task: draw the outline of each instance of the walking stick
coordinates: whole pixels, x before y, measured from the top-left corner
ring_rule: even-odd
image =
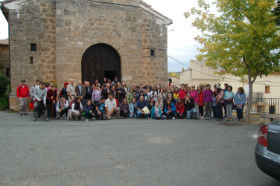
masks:
[[[53,99],[52,102],[52,119],[54,119],[53,106]]]

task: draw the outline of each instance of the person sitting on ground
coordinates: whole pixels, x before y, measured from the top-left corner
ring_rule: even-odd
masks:
[[[123,100],[121,104],[120,105],[120,116],[122,116],[124,118],[128,118],[129,116],[129,106],[126,98],[123,98]]]
[[[23,115],[27,115],[28,99],[30,95],[29,91],[29,87],[26,85],[26,81],[24,80],[22,80],[20,85],[18,86],[17,91],[17,96],[19,99],[20,109],[20,113],[21,117]]]
[[[129,117],[132,118],[136,118],[137,106],[137,104],[136,97],[133,97],[132,100],[129,105]]]
[[[67,117],[68,112],[69,104],[68,100],[64,97],[60,97],[60,100],[57,102],[56,107],[56,112],[57,112],[60,119],[62,118],[66,119]]]
[[[84,116],[87,122],[90,118],[91,120],[94,116],[94,107],[91,101],[92,100],[88,100],[86,104],[83,109],[84,113]]]
[[[46,121],[48,120],[48,119],[46,111],[46,101],[47,93],[46,84],[41,82],[40,87],[36,87],[34,90],[34,95],[33,99],[34,105],[34,112],[33,110],[34,117],[34,121],[37,121],[38,117],[40,117],[42,114]]]
[[[154,99],[151,99],[148,104],[147,106],[150,111],[151,111],[155,104],[155,103]]]
[[[149,113],[146,112],[142,109],[147,108],[148,110],[147,105],[147,104],[145,100],[144,101],[144,96],[140,96],[140,98],[137,102],[137,107],[136,105],[137,109],[137,117],[139,118],[143,117],[144,118],[148,118]]]
[[[184,117],[184,110],[185,112],[184,104],[180,97],[179,96],[176,104],[176,106],[175,104],[177,114],[177,118],[179,119],[183,119]]]
[[[115,95],[111,94],[113,93],[109,94],[109,97],[105,102],[106,118],[110,120],[113,116],[117,116],[115,117],[120,118],[120,108],[117,107],[116,100],[113,96]]]
[[[105,113],[105,98],[102,97],[100,101],[96,104],[96,119],[99,120],[104,120],[105,118],[104,111]]]
[[[189,93],[188,95],[187,93],[185,101],[185,110],[187,117],[187,119],[196,119],[197,113],[197,109],[196,111],[194,100]]]
[[[76,97],[74,102],[72,103],[71,108],[72,109],[69,109],[67,117],[68,120],[75,119],[81,120],[83,107],[81,101],[81,97]]]
[[[169,98],[166,102],[166,103],[164,107],[164,112],[167,120],[168,119],[172,119],[174,120],[176,116],[176,108],[173,102],[172,103],[170,99]]]
[[[152,119],[160,120],[160,119],[164,120],[165,118],[164,114],[163,116],[162,113],[162,112],[158,102],[156,102],[152,109],[151,116]]]

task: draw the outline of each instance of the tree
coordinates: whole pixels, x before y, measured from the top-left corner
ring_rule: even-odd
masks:
[[[217,6],[215,12],[213,14],[213,7],[203,0],[198,0],[198,8],[193,8],[190,12],[186,12],[185,15],[188,19],[189,15],[196,16],[192,24],[203,33],[195,38],[203,46],[197,50],[199,50],[198,60],[205,60],[207,65],[212,67],[223,73],[228,73],[243,78],[248,78],[249,89],[249,93],[247,115],[247,119],[249,119],[252,99],[253,85],[257,77],[270,74],[275,71],[279,71],[279,60],[280,56],[279,51],[280,45],[279,28],[276,24],[276,17],[272,11],[277,5],[276,1],[270,0],[216,0],[216,3],[212,3]]]
[[[277,17],[276,19],[276,23],[279,27],[280,25],[280,0],[277,0],[277,5],[273,10],[274,15]]]

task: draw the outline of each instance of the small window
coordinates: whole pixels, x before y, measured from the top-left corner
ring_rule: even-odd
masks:
[[[9,79],[10,75],[10,68],[6,68],[6,77],[8,77]]]
[[[37,51],[37,44],[35,43],[31,43],[31,51]]]
[[[34,57],[30,57],[30,64],[33,64],[34,63],[34,59],[33,61]]]
[[[155,50],[153,49],[152,48],[150,52],[151,54],[149,55],[154,56],[155,56]]]
[[[270,94],[270,86],[265,86],[265,92],[266,94]]]

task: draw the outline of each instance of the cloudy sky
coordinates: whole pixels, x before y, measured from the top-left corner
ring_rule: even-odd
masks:
[[[193,39],[199,32],[191,25],[191,21],[187,20],[184,16],[184,12],[188,10],[196,5],[197,0],[143,0],[152,6],[155,9],[168,17],[173,20],[173,24],[169,26],[168,31],[169,29],[168,38],[169,36],[168,45],[168,55],[173,58],[180,62],[185,64],[185,66],[182,65],[169,58],[168,62],[169,66],[169,71],[172,72],[181,71],[182,67],[187,68],[189,60],[194,59],[197,53],[197,44]],[[8,25],[1,11],[0,16],[0,39],[8,38]]]

